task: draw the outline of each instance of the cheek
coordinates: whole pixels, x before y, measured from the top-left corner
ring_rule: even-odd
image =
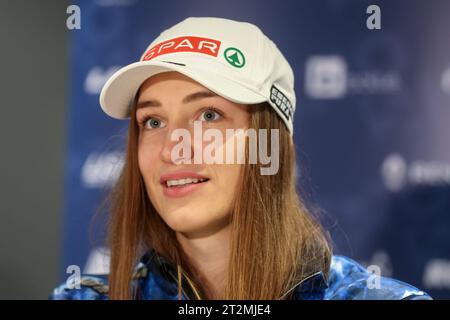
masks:
[[[224,201],[231,204],[236,196],[237,189],[241,180],[241,174],[243,165],[233,164],[227,164],[225,165],[221,165],[216,171],[218,178],[217,195],[223,195],[220,197]]]
[[[152,185],[151,184],[153,180],[158,169],[158,160],[159,156],[157,150],[157,148],[151,147],[147,144],[140,143],[138,150],[138,162],[140,171],[144,179],[145,185],[146,183],[147,188],[151,190]]]

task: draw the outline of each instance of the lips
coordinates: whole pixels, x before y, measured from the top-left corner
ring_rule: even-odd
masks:
[[[163,174],[160,178],[160,182],[163,188],[163,192],[165,196],[172,198],[182,197],[187,195],[199,189],[205,185],[209,180],[209,178],[203,175],[198,174],[194,172],[182,171],[184,172],[178,172]]]

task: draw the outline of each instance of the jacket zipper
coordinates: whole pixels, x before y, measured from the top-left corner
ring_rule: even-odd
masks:
[[[181,271],[182,275],[182,277],[186,278],[188,284],[194,294],[195,295],[196,295],[197,300],[202,300],[200,296],[198,294],[196,290],[193,286],[190,279],[188,278],[187,274],[183,271]],[[184,297],[186,297],[186,299],[191,300],[191,299],[184,289],[183,288],[183,287],[179,282],[177,278],[177,277],[170,272],[168,272],[171,277],[177,285],[177,287],[181,285],[181,291]],[[177,268],[179,268],[178,265]],[[182,270],[181,267],[180,269]]]
[[[321,274],[320,270],[319,272],[314,273],[301,280],[285,292],[278,300],[282,300],[296,288],[300,285],[314,277],[320,274]],[[197,291],[192,284],[191,281],[185,272],[181,269],[182,276],[186,279],[189,286],[196,296],[197,300],[202,300]],[[184,292],[183,287],[181,284],[181,290],[183,295],[187,298],[189,298],[189,297],[185,291]],[[169,272],[169,273],[173,279],[179,286],[178,281],[173,274]]]

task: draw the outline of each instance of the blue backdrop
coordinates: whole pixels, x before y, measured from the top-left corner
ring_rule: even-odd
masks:
[[[100,226],[105,216],[97,214],[102,200],[120,171],[128,122],[108,118],[100,109],[98,98],[103,83],[117,68],[138,60],[147,45],[163,30],[189,16],[215,16],[251,22],[259,26],[279,47],[293,67],[296,76],[297,110],[295,117],[295,135],[304,197],[323,208],[321,216],[333,239],[335,252],[345,254],[365,264],[375,264],[381,267],[382,275],[391,276],[411,283],[429,292],[436,298],[450,298],[450,104],[450,1],[400,1],[330,0],[312,1],[281,1],[139,0],[89,0],[77,2],[81,10],[81,30],[71,31],[71,89],[66,167],[66,190],[62,278],[68,265],[77,264],[87,272],[94,272],[105,266],[100,261],[103,234]],[[381,9],[381,30],[369,30],[366,26],[366,7],[376,3]]]

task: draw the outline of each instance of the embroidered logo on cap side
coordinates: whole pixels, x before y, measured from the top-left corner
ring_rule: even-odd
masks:
[[[227,62],[231,64],[233,66],[238,68],[242,68],[245,64],[246,60],[245,61],[245,57],[243,54],[239,49],[232,47],[228,48],[224,51],[224,56]]]
[[[274,85],[272,85],[271,90],[270,99],[288,120],[291,121],[293,116],[294,111],[293,108],[291,101]]]
[[[184,36],[165,41],[157,44],[145,52],[143,56],[142,61],[147,61],[161,55],[179,52],[193,52],[205,54],[215,57],[217,57],[220,48],[221,42],[217,40],[208,38],[192,36]]]

